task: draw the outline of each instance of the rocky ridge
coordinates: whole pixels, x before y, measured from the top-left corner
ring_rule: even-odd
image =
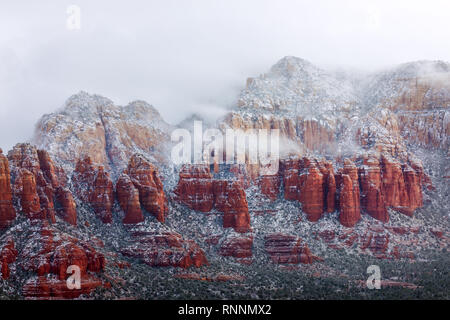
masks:
[[[282,155],[277,175],[260,175],[258,165],[201,164],[178,167],[171,164],[167,152],[170,128],[152,107],[140,100],[122,108],[106,98],[82,92],[69,98],[62,109],[50,115],[45,115],[38,124],[34,141],[38,146],[19,144],[5,156],[0,153],[0,232],[0,263],[3,288],[27,298],[73,298],[95,296],[99,291],[116,292],[126,291],[118,274],[129,274],[129,287],[135,287],[138,261],[143,262],[149,274],[156,274],[161,267],[171,277],[173,269],[194,267],[202,272],[235,266],[243,273],[265,265],[297,268],[306,264],[317,270],[327,265],[332,256],[369,256],[385,260],[420,260],[426,250],[442,250],[448,247],[448,218],[439,211],[445,211],[446,183],[445,162],[448,157],[448,64],[439,62],[422,62],[407,64],[371,76],[356,86],[350,79],[324,71],[301,59],[286,56],[266,74],[249,80],[239,99],[238,106],[218,122],[218,127],[281,129]],[[82,289],[78,291],[67,290],[65,270],[71,263],[82,266]],[[240,275],[231,279],[245,279]]]

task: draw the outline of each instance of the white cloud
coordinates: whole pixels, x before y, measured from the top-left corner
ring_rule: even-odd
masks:
[[[154,105],[169,122],[176,123],[192,112],[201,112],[205,106],[225,107],[233,103],[240,87],[244,86],[246,78],[265,71],[280,58],[287,55],[299,56],[324,67],[337,66],[370,69],[412,60],[425,59],[450,60],[450,21],[449,17],[450,5],[449,1],[386,1],[362,1],[352,0],[342,1],[216,0],[128,1],[124,2],[75,0],[54,1],[3,1],[0,5],[0,114],[3,120],[0,126],[0,146],[7,149],[17,142],[27,140],[32,134],[34,124],[41,114],[51,112],[60,106],[68,96],[81,90],[104,95],[121,105],[136,99],[142,99]],[[81,8],[81,29],[72,31],[66,29],[67,7],[73,3]]]

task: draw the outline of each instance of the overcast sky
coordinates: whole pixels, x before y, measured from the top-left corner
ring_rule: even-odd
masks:
[[[14,1],[0,0],[0,147],[6,151],[16,143],[28,140],[33,133],[34,125],[42,114],[58,109],[70,95],[82,90],[103,95],[122,105],[137,99],[145,100],[156,107],[168,122],[177,123],[192,112],[200,112],[207,116],[217,115],[224,107],[232,105],[246,78],[266,71],[283,56],[292,55],[304,58],[322,67],[340,67],[372,70],[403,62],[422,59],[450,61],[450,0],[378,0],[374,1],[354,0],[326,1],[204,0],[88,1],[66,0]],[[81,11],[80,30],[67,29],[68,5],[77,5]]]

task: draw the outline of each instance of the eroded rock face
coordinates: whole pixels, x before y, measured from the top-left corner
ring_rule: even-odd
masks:
[[[2,278],[3,280],[9,279],[10,275],[10,271],[9,264],[15,262],[18,254],[18,251],[16,250],[14,241],[12,238],[8,238],[10,239],[7,239],[6,243],[0,251],[0,263],[1,269],[0,267]]]
[[[384,155],[390,161],[381,160],[381,174],[375,163],[360,169],[361,185],[358,180],[358,170],[353,167],[345,169],[338,176],[329,174],[320,168],[320,161],[314,161],[323,177],[324,211],[331,212],[339,206],[339,190],[343,174],[349,175],[352,185],[353,215],[355,219],[361,203],[361,209],[382,222],[389,221],[386,206],[409,215],[422,204],[422,181],[420,169],[414,167],[408,153],[408,142],[430,148],[440,148],[448,152],[450,127],[449,104],[449,64],[439,61],[424,61],[409,63],[372,75],[357,94],[357,88],[345,78],[338,77],[316,67],[307,61],[294,57],[284,57],[266,73],[255,78],[249,78],[245,89],[241,91],[238,107],[224,118],[222,128],[249,129],[278,129],[287,154],[306,154],[310,151],[329,151],[332,155],[337,149],[346,157],[353,155],[355,142],[359,149]],[[288,158],[282,155],[281,167],[285,199],[301,201],[304,212],[312,222],[320,218],[320,191],[316,186],[320,179],[314,169],[305,173],[307,167],[302,160]],[[275,199],[275,180],[264,177],[260,184],[262,193],[271,199]],[[303,185],[308,185],[305,193],[301,190]],[[359,108],[366,103],[364,112]],[[364,193],[358,196],[359,189]],[[308,107],[298,108],[300,104]]]
[[[97,279],[91,274],[103,271],[105,264],[105,259],[103,255],[95,250],[93,246],[88,243],[60,232],[53,228],[46,226],[44,222],[39,229],[31,235],[19,255],[20,262],[21,267],[27,271],[32,272],[36,275],[32,277],[24,284],[23,293],[25,297],[42,298],[75,298],[83,294],[89,293],[96,287],[100,286],[103,283]],[[68,266],[77,265],[80,269],[82,279],[81,284],[81,289],[69,290],[66,283],[66,279],[71,275],[67,273]]]
[[[248,258],[252,257],[253,237],[231,237],[224,240],[221,245],[219,250],[219,254],[223,256],[229,257],[240,258]]]
[[[46,181],[47,181],[51,184],[54,189],[60,186],[63,187],[67,184],[67,178],[64,170],[60,167],[56,166],[47,151],[43,150],[37,150],[39,161],[39,165],[42,172],[44,176]]]
[[[398,210],[410,216],[412,216],[415,209],[423,206],[423,202],[422,187],[421,181],[420,174],[413,169],[409,164],[403,164],[402,169],[405,181],[405,186],[408,196],[409,201],[408,204],[408,208],[406,209]]]
[[[411,216],[415,209],[423,205],[422,186],[432,187],[421,165],[409,158],[407,141],[431,148],[448,149],[450,129],[448,85],[427,84],[413,76],[395,78],[395,83],[383,88],[384,78],[359,101],[352,85],[297,58],[285,57],[266,75],[250,80],[239,101],[239,108],[226,117],[225,123],[236,129],[280,129],[282,143],[295,150],[292,154],[321,154],[331,161],[308,158],[283,158],[279,176],[261,176],[258,165],[234,165],[222,176],[221,165],[214,163],[214,174],[200,166],[183,167],[175,193],[177,199],[189,208],[203,212],[219,211],[223,213],[223,226],[244,233],[250,231],[250,218],[245,189],[258,183],[262,194],[272,201],[284,199],[300,202],[309,221],[318,221],[324,213],[339,211],[340,222],[347,227],[354,227],[364,212],[383,223],[389,222],[388,207]],[[167,214],[167,201],[156,168],[141,156],[131,156],[137,150],[157,164],[164,159],[161,146],[168,141],[167,131],[157,112],[141,101],[118,108],[105,98],[82,93],[70,99],[63,111],[44,117],[38,126],[37,139],[64,163],[73,161],[77,156],[86,154],[109,170],[114,179],[120,175],[115,188],[118,201],[125,214],[123,224],[140,224],[132,228],[129,244],[123,248],[122,253],[142,260],[152,266],[198,267],[207,264],[205,255],[195,242],[171,231],[161,231],[159,222],[155,230],[140,229],[146,210],[163,223]],[[23,145],[16,148],[10,153],[11,173],[0,157],[0,228],[13,222],[13,205],[34,220],[24,222],[33,228],[42,220],[54,221],[54,213],[76,226],[76,207],[74,198],[67,187],[64,172],[54,164],[46,152]],[[25,248],[17,263],[14,243],[7,242],[0,252],[2,278],[9,278],[9,268],[23,267],[27,271],[35,273],[25,284],[23,292],[26,297],[77,297],[80,293],[67,290],[63,269],[73,262],[83,267],[82,293],[88,293],[102,283],[92,275],[103,270],[104,261],[89,244],[100,248],[101,240],[92,238],[88,244],[61,233],[44,224],[40,232],[24,245],[17,241],[17,248]],[[415,231],[402,226],[389,227],[364,218],[369,227],[365,235],[362,228],[323,230],[321,224],[316,225],[320,231],[317,236],[331,246],[367,250],[380,257],[403,257],[402,249],[419,238],[412,235]],[[84,159],[77,168],[74,178],[77,199],[90,204],[97,215],[105,222],[111,222],[113,187],[107,172],[102,167]],[[310,263],[321,259],[312,255],[307,245],[299,237],[283,234],[269,234],[264,238],[266,252],[274,263],[287,264]],[[253,234],[237,235],[231,231],[232,236],[220,242],[222,235],[204,235],[218,250],[220,255],[244,260],[252,257]],[[426,232],[443,239],[438,242],[445,246],[445,231],[426,228]],[[347,159],[342,165],[342,159],[367,151],[375,156]],[[252,214],[278,210],[278,202],[271,208],[257,208]],[[375,108],[367,107],[367,112],[358,108],[374,100]],[[213,178],[234,174],[237,181]],[[251,200],[254,210],[261,195],[256,194]],[[408,235],[399,246],[392,248],[401,235]],[[261,233],[255,232],[258,246]],[[326,228],[333,225],[323,221]]]
[[[287,200],[298,200],[298,195],[299,191],[298,184],[298,179],[300,168],[300,163],[299,159],[295,158],[291,158],[289,159],[285,159],[281,161],[280,166],[283,179],[284,191],[284,198]]]
[[[415,209],[423,205],[422,194],[421,176],[422,172],[415,171],[412,167],[407,164],[402,165],[398,162],[387,156],[382,156],[383,184],[383,189],[385,197],[386,205],[391,207],[395,210],[410,216],[412,216]]]
[[[236,231],[242,233],[250,231],[250,216],[248,210],[248,205],[245,192],[240,183],[236,181],[219,181],[214,181],[214,197],[215,195],[217,209],[224,212],[223,221],[223,227],[228,228],[232,227]],[[227,199],[224,202],[223,199]]]
[[[44,219],[43,211],[41,211],[39,195],[38,197],[37,190],[35,176],[31,172],[26,169],[21,169],[16,180],[15,184],[16,188],[20,193],[20,203],[23,211],[29,219]]]
[[[373,100],[378,106],[388,108],[395,114],[402,137],[410,143],[430,149],[436,149],[449,150],[450,142],[450,114],[448,108],[450,104],[449,64],[441,61],[420,61],[400,65],[389,73],[383,73],[376,77],[372,87],[393,88],[389,90],[374,90],[368,91],[375,96]]]
[[[374,218],[385,223],[389,221],[389,216],[386,208],[386,204],[383,192],[382,181],[382,174],[380,164],[377,158],[372,157],[364,159],[364,163],[362,168],[360,168],[359,173],[361,184],[362,195],[361,202],[362,208],[370,215]]]
[[[2,150],[0,148],[0,230],[6,228],[12,224],[16,217],[16,213],[13,206],[12,197],[12,190],[11,185],[9,164],[8,159],[2,154]]]
[[[344,162],[344,167],[342,173],[339,180],[341,181],[340,193],[339,197],[340,209],[339,219],[342,225],[348,227],[352,227],[358,222],[361,217],[360,204],[360,195],[358,177],[358,170],[354,163],[351,160],[347,159]]]
[[[355,188],[351,179],[349,175],[344,174],[342,177],[342,181],[340,191],[340,209],[339,220],[341,224],[347,227],[352,227],[359,221],[360,217],[359,198],[356,197]]]
[[[330,169],[329,167],[326,177],[325,185],[326,203],[326,211],[329,213],[334,212],[336,207],[336,188],[337,188],[334,174],[332,166]]]
[[[223,220],[223,227],[226,228],[232,227],[238,232],[244,233],[250,230],[250,216],[248,212],[248,204],[246,199],[246,195],[241,182],[237,180],[213,179],[208,165],[184,165],[180,171],[180,178],[177,186],[174,191],[177,200],[186,205],[192,209],[204,212],[209,212],[214,208],[224,213]]]
[[[108,173],[104,170],[103,166],[94,165],[90,157],[87,157],[77,162],[72,179],[75,191],[78,197],[83,201],[90,204],[94,210],[95,214],[105,223],[112,223],[112,208],[114,201],[114,195],[113,184]]]
[[[207,212],[211,211],[214,205],[213,179],[208,166],[206,165],[184,165],[179,172],[180,178],[177,186],[174,192],[177,196],[177,200],[192,209],[203,212]]]
[[[375,223],[368,225],[366,229],[346,229],[338,230],[326,229],[321,231],[316,234],[316,239],[320,238],[326,243],[329,248],[341,250],[347,248],[352,248],[370,254],[379,259],[415,259],[415,254],[408,250],[412,244],[417,244],[417,234],[422,232],[419,226],[410,227],[400,226],[388,226],[384,224]],[[405,241],[407,238],[414,239],[411,241]]]
[[[231,164],[229,169],[231,174],[232,173],[241,184],[244,189],[246,189],[252,185],[254,181],[253,182],[252,177],[249,173],[247,168],[248,166],[244,164]]]
[[[22,211],[31,219],[47,220],[53,223],[55,222],[55,213],[58,213],[63,219],[72,224],[76,224],[76,210],[71,192],[66,187],[67,178],[63,169],[55,165],[49,155],[45,150],[38,150],[33,146],[29,144],[17,144],[8,154],[8,158],[11,164],[13,185],[13,195],[17,199],[16,203],[20,206]]]
[[[119,178],[116,185],[116,193],[118,201],[122,209],[125,213],[125,216],[123,220],[123,224],[134,224],[142,222],[145,219],[141,209],[141,205],[139,199],[139,192],[132,182],[129,176],[124,173]]]
[[[383,233],[376,233],[369,231],[360,239],[360,247],[362,250],[369,249],[373,254],[380,255],[385,254],[388,248],[389,240],[389,234]]]
[[[231,112],[225,119],[225,124],[234,129],[242,129],[246,130],[251,129],[256,130],[263,129],[267,130],[278,129],[281,139],[294,142],[298,148],[304,148],[316,151],[324,151],[334,147],[336,131],[328,125],[324,125],[323,121],[318,121],[314,119],[307,119],[301,116],[292,118],[288,117],[282,117],[276,114],[276,112],[271,113],[269,118],[262,115],[253,115],[255,116],[242,115],[237,112]]]
[[[142,206],[145,210],[156,217],[158,221],[163,222],[165,221],[165,217],[168,212],[167,200],[163,188],[163,184],[159,176],[157,169],[146,159],[141,155],[136,154],[131,157],[128,166],[126,174],[127,173],[135,187],[139,190],[139,199]]]
[[[402,135],[409,141],[427,148],[440,148],[447,151],[450,147],[450,111],[446,110],[427,110],[427,112],[422,112],[420,110],[398,113],[397,115]],[[450,104],[449,100],[447,100],[447,106]]]
[[[301,263],[306,264],[310,264],[316,261],[320,261],[320,258],[312,255],[308,247],[300,238],[290,235],[278,233],[266,235],[265,239],[265,250],[269,255],[273,263],[280,264],[297,264]]]
[[[58,187],[56,190],[56,201],[57,205],[56,211],[59,216],[63,218],[63,220],[72,225],[77,226],[77,219],[76,204],[72,192],[68,188]]]
[[[105,223],[112,223],[112,208],[114,201],[114,197],[113,184],[108,173],[104,171],[103,166],[99,166],[94,178],[93,186],[90,195],[89,201],[93,208],[97,216]]]
[[[192,240],[185,240],[178,234],[174,232],[164,231],[159,232],[142,229],[137,229],[132,232],[133,240],[130,245],[122,249],[122,253],[126,256],[137,258],[141,260],[145,263],[153,267],[166,267],[170,266],[175,267],[188,268],[192,266],[197,267],[209,264],[202,249]]]
[[[265,175],[261,177],[260,181],[260,185],[261,193],[268,197],[269,199],[273,201],[277,199],[278,197],[280,185],[280,179],[278,175]]]
[[[419,161],[409,157],[403,162],[394,159],[388,154],[382,154],[381,156],[369,155],[356,159],[357,163],[349,159],[344,159],[342,168],[334,172],[333,165],[328,161],[306,158],[291,157],[280,161],[280,182],[282,181],[284,188],[284,198],[288,200],[296,200],[302,202],[302,209],[307,215],[309,221],[317,221],[325,211],[332,212],[337,208],[340,212],[340,222],[347,227],[352,227],[359,221],[362,211],[383,222],[389,222],[387,207],[391,207],[398,211],[411,216],[416,208],[423,206],[422,187],[433,189],[430,179],[424,172],[423,166]],[[343,160],[337,159],[338,165]]]
[[[104,269],[105,259],[103,255],[99,253],[88,243],[59,232],[54,229],[43,224],[39,231],[34,233],[30,238],[25,248],[20,254],[23,261],[22,266],[25,270],[35,272],[39,277],[48,273],[56,274],[60,280],[67,279],[67,268],[71,265],[77,265],[80,269],[81,273],[84,274],[89,271],[94,272],[99,272]]]
[[[311,163],[312,164],[305,164],[305,166],[309,166],[300,174],[298,181],[300,190],[299,196],[299,200],[302,204],[302,209],[307,215],[308,220],[314,222],[319,220],[322,215],[324,211],[324,203],[323,176],[320,171],[315,165]]]
[[[280,168],[284,186],[284,197],[288,200],[296,200],[302,202],[302,209],[307,215],[308,220],[314,222],[319,220],[326,208],[330,212],[334,211],[335,195],[336,189],[332,167],[328,168],[329,164],[326,165],[316,160],[305,157],[306,158],[291,158],[281,161]]]
[[[33,142],[40,148],[46,150],[59,161],[75,166],[78,158],[89,156],[94,163],[104,166],[106,170],[119,175],[126,167],[133,154],[137,152],[141,153],[156,163],[167,161],[165,155],[170,142],[170,127],[161,117],[157,110],[145,102],[141,101],[135,101],[125,106],[117,106],[109,99],[96,95],[92,95],[85,92],[81,92],[70,97],[63,108],[57,112],[43,116],[37,125]]]

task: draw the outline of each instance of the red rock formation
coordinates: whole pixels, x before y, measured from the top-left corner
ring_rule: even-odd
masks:
[[[213,206],[213,208],[215,208],[219,211],[223,212],[225,211],[227,206],[229,206],[228,201],[228,185],[229,181],[225,180],[213,180],[212,183]]]
[[[48,211],[47,212],[46,217],[54,217],[54,210],[69,224],[76,225],[77,214],[76,213],[76,205],[71,192],[66,186],[67,180],[66,174],[62,168],[55,165],[54,164],[47,151],[43,150],[37,150],[41,173],[38,173],[39,188],[41,189],[40,196],[41,207]],[[45,196],[41,196],[44,192]]]
[[[194,210],[197,210],[203,212],[207,212],[211,211],[214,205],[213,182],[209,167],[206,165],[184,165],[180,171],[180,178],[177,186],[174,192],[177,196],[177,200]]]
[[[318,233],[318,236],[324,240],[324,241],[328,243],[333,241],[335,239],[336,235],[334,230],[330,230],[326,229],[328,230],[324,230]]]
[[[434,188],[432,184],[432,182],[429,176],[425,174],[423,166],[421,162],[422,161],[416,160],[418,159],[408,158],[408,163],[418,176],[420,180],[420,185],[424,187],[427,187],[428,190],[434,190]]]
[[[58,188],[65,188],[67,179],[63,169],[55,165],[46,151],[42,150],[38,150],[30,144],[17,144],[8,155],[12,169],[14,196],[19,199],[23,210],[30,219],[47,219],[54,224],[55,220],[55,197],[58,198]],[[69,217],[68,222],[73,224],[76,219],[76,211],[72,204],[66,201],[63,206],[56,209],[63,217]],[[63,196],[68,199],[73,198],[68,189],[63,192],[67,195]]]
[[[125,247],[121,252],[126,256],[132,257],[140,259],[145,263],[151,266],[167,267],[168,266],[186,268],[193,266],[198,267],[209,264],[202,249],[192,240],[183,240],[181,236],[174,232],[162,232],[158,233],[153,231],[139,230],[132,233],[133,240],[129,247]]]
[[[0,148],[0,230],[6,228],[12,224],[16,217],[16,213],[12,201],[12,192],[10,178],[10,172],[8,159],[2,154],[2,150]]]
[[[389,241],[389,234],[381,233],[374,233],[369,231],[365,233],[365,234],[361,239],[361,248],[362,250],[369,249],[372,253],[377,254],[383,254],[387,252]]]
[[[390,253],[391,256],[396,259],[400,259],[405,258],[413,260],[415,257],[414,253],[412,252],[401,252],[398,246],[394,246]]]
[[[16,169],[21,168],[26,169],[33,173],[36,177],[40,169],[40,164],[39,159],[36,148],[29,144],[24,143],[20,144],[16,144],[12,150],[8,152],[8,159],[12,168],[12,173],[16,173]]]
[[[432,228],[430,231],[432,234],[438,238],[442,239],[444,236],[444,231],[441,229],[436,228]]]
[[[2,279],[5,279],[3,280],[9,279],[10,275],[10,271],[8,263],[5,262],[7,261],[0,261],[1,262],[0,267],[1,265],[0,272],[1,270]]]
[[[298,178],[298,184],[300,189],[299,200],[302,204],[302,210],[306,213],[308,220],[314,222],[319,220],[322,215],[324,211],[324,201],[323,176],[320,171],[313,162],[312,162],[307,158],[303,159],[304,167],[305,168]]]
[[[21,252],[22,259],[24,260],[22,267],[26,270],[35,272],[39,277],[49,273],[57,275],[60,280],[64,280],[68,277],[66,272],[69,265],[77,265],[80,269],[82,275],[89,271],[96,272],[103,270],[105,263],[105,259],[103,255],[99,253],[88,243],[61,233],[51,228],[42,225],[40,232],[35,232],[28,241],[30,248]],[[32,243],[39,243],[39,246],[31,246]]]
[[[324,205],[325,211],[328,213],[334,212],[336,204],[336,183],[333,166],[331,161],[320,160],[322,161],[317,161],[317,165],[320,171],[323,176],[323,185]]]
[[[104,171],[103,166],[97,166],[93,164],[90,157],[87,157],[77,162],[72,179],[76,193],[81,200],[91,205],[95,213],[104,223],[112,223],[112,208],[114,200],[113,185],[108,173]]]
[[[358,208],[359,206],[359,202],[360,194],[359,189],[358,174],[358,170],[356,166],[352,160],[350,159],[344,159],[344,163],[343,174],[345,174],[349,176],[352,182],[356,198],[358,198]]]
[[[176,199],[192,209],[207,212],[211,211],[214,207],[219,211],[224,212],[223,221],[224,228],[232,227],[238,232],[244,233],[250,230],[250,217],[248,211],[248,204],[246,199],[246,195],[241,182],[237,180],[217,180],[213,179],[208,166],[204,165],[186,165],[181,168],[179,181],[175,191]]]
[[[253,237],[231,237],[231,238],[224,240],[221,245],[219,250],[219,254],[223,256],[229,257],[242,258],[247,258],[252,257]]]
[[[284,188],[284,198],[288,200],[296,200],[302,202],[302,209],[307,215],[309,221],[318,221],[326,209],[327,212],[334,212],[336,204],[336,184],[333,167],[331,162],[321,161],[305,157],[301,159],[294,157],[280,161],[280,175],[282,176]]]
[[[361,201],[362,208],[372,217],[385,223],[389,221],[389,215],[386,208],[382,185],[382,176],[379,160],[373,157],[364,159],[364,166],[359,170],[359,174],[361,183],[362,196]]]
[[[325,207],[329,207],[330,212],[334,211],[335,191],[333,169],[328,166],[332,165],[327,163],[328,169],[324,163],[320,163],[314,159],[306,158],[299,159],[294,157],[280,161],[280,172],[283,179],[284,189],[284,198],[287,200],[296,200],[302,202],[302,209],[307,215],[308,220],[314,222],[320,219],[324,211]]]
[[[20,254],[21,267],[25,270],[37,274],[29,279],[23,287],[23,293],[25,297],[46,298],[75,298],[84,293],[88,293],[93,289],[102,283],[91,276],[89,273],[101,272],[105,266],[105,259],[103,254],[99,253],[88,243],[59,232],[57,230],[42,224],[40,230],[32,233]],[[80,289],[68,290],[66,283],[66,279],[71,275],[67,273],[68,266],[75,265],[80,268],[82,280]]]
[[[387,156],[383,155],[382,157],[383,173],[383,186],[385,197],[386,205],[395,208],[395,209],[401,207],[408,202],[408,195],[406,191],[403,175],[402,169],[400,164]]]
[[[114,197],[113,184],[108,173],[104,171],[103,166],[99,166],[94,178],[94,180],[91,191],[89,197],[89,201],[93,208],[97,216],[105,223],[112,223],[112,208],[114,201]]]
[[[383,191],[385,198],[386,205],[391,207],[395,210],[407,215],[411,217],[415,209],[423,205],[421,186],[422,188],[423,171],[416,172],[413,168],[406,164],[402,165],[398,162],[383,154],[382,158],[383,180]],[[420,169],[416,164],[416,168]]]
[[[48,219],[52,222],[55,222],[55,213],[53,199],[53,186],[51,181],[47,181],[41,168],[41,162],[36,148],[29,144],[17,144],[9,153],[8,155],[12,168],[14,183],[13,187],[15,196],[19,199],[23,210],[30,219]]]
[[[402,167],[403,172],[405,181],[405,186],[409,201],[407,210],[401,210],[402,213],[412,216],[415,209],[423,206],[422,186],[420,174],[407,164],[404,164]]]
[[[89,201],[90,190],[93,183],[93,179],[95,174],[98,169],[93,163],[91,157],[86,157],[83,159],[79,159],[76,164],[72,179],[74,187],[75,194],[84,202],[88,203]]]
[[[355,233],[351,232],[345,240],[344,243],[344,245],[348,247],[352,247],[357,241],[359,239],[359,235]]]
[[[242,185],[244,189],[246,189],[251,186],[252,182],[252,177],[248,174],[246,166],[243,164],[231,164],[229,169],[230,171],[237,179]],[[224,156],[226,159],[225,155]]]
[[[57,211],[58,215],[66,222],[75,226],[77,225],[77,219],[76,204],[72,194],[69,189],[61,187],[57,187],[55,195],[56,195]]]
[[[280,161],[280,175],[283,179],[284,191],[284,198],[288,200],[299,200],[302,204],[302,208],[310,221],[318,221],[325,210],[332,213],[337,206],[340,211],[340,220],[346,226],[351,227],[360,219],[361,207],[374,218],[384,222],[389,222],[387,207],[391,207],[400,212],[411,215],[414,210],[423,205],[423,200],[421,187],[426,186],[432,190],[431,181],[424,171],[420,162],[410,159],[402,165],[384,154],[381,166],[378,158],[365,156],[363,164],[358,168],[351,159],[345,159],[343,168],[335,174],[331,162],[318,160],[305,157],[301,159],[293,157]],[[263,194],[274,198],[273,186],[276,182],[262,176],[261,183]]]
[[[127,171],[128,174],[135,187],[138,189],[140,202],[144,209],[156,217],[158,221],[163,222],[165,221],[165,217],[168,212],[167,200],[163,189],[163,185],[156,168],[147,160],[142,156],[135,153],[130,160]]]
[[[139,192],[132,182],[129,176],[124,173],[119,178],[116,185],[116,193],[118,201],[122,209],[125,213],[125,216],[123,220],[123,224],[134,224],[139,223],[145,220],[142,212],[140,203],[139,198]]]
[[[339,219],[341,224],[347,227],[352,227],[360,220],[359,200],[356,196],[352,181],[349,175],[344,174],[342,177],[342,181],[340,191],[340,210]]]
[[[125,106],[117,106],[109,99],[95,95],[90,95],[84,91],[70,97],[63,108],[54,113],[46,115],[37,123],[33,141],[42,149],[51,150],[53,156],[57,157],[60,161],[74,166],[80,156],[89,156],[95,164],[103,165],[108,172],[113,168],[125,168],[130,158],[134,153],[138,152],[155,159],[159,163],[168,163],[167,151],[170,144],[170,127],[161,117],[156,109],[142,101],[135,101]],[[71,147],[66,147],[69,140]]]
[[[37,154],[39,159],[40,170],[41,170],[44,176],[46,181],[50,183],[53,188],[55,188],[61,185],[64,186],[66,182],[66,177],[64,173],[61,168],[56,167],[50,157],[47,151],[43,150],[37,150]]]
[[[299,119],[298,123],[298,127],[303,137],[304,143],[307,148],[311,150],[318,150],[322,151],[327,149],[335,140],[334,136],[335,136],[334,132],[325,126],[322,125],[320,121],[314,120],[305,120]]]
[[[341,224],[347,227],[353,227],[359,220],[361,216],[360,209],[360,195],[358,177],[358,170],[354,163],[349,159],[344,159],[344,166],[343,170],[338,179],[340,183],[339,200],[340,209],[340,213],[339,217]]]
[[[213,184],[215,204],[217,209],[224,213],[223,220],[223,227],[226,228],[233,227],[237,232],[244,233],[250,231],[250,216],[248,210],[248,205],[245,192],[241,184],[237,181],[216,180]]]
[[[416,234],[420,232],[420,227],[415,227],[397,226],[391,226],[393,227],[387,226],[386,228],[392,232],[393,232],[400,235],[404,235],[413,233]]]
[[[307,245],[303,243],[301,239],[291,235],[287,235],[279,233],[271,234],[265,237],[265,250],[269,255],[273,263],[282,264],[297,264],[301,263],[308,264],[318,261],[323,260],[320,258],[312,255]]]
[[[5,245],[1,250],[0,253],[0,260],[2,277],[4,280],[9,279],[10,275],[10,271],[9,264],[15,262],[18,254],[18,252],[15,248],[14,240],[12,238],[8,238]]]
[[[264,129],[268,130],[273,129],[278,129],[279,131],[280,138],[302,143],[307,149],[321,151],[326,150],[334,144],[335,140],[335,132],[326,125],[323,125],[323,122],[312,119],[305,119],[302,117],[297,117],[294,119],[283,117],[278,117],[272,116],[271,118],[267,119],[265,115],[242,115],[235,112],[231,112],[226,116],[224,121],[226,125],[234,129]],[[255,105],[250,104],[250,106],[255,107]]]
[[[283,179],[284,189],[284,198],[287,200],[298,200],[298,196],[299,190],[298,186],[299,164],[299,159],[295,158],[284,159],[280,162]]]
[[[327,177],[326,182],[326,210],[329,214],[330,213],[335,211],[336,197],[336,183],[333,171],[331,170],[330,170]]]
[[[280,183],[280,177],[277,175],[265,175],[261,177],[260,181],[260,185],[261,193],[266,196],[271,200],[273,201],[277,199],[278,198]]]
[[[394,96],[392,100],[384,103],[382,103],[395,112],[398,119],[399,128],[404,138],[414,145],[420,145],[429,149],[441,148],[443,150],[448,152],[450,144],[450,130],[449,113],[448,109],[450,98],[449,92],[450,89],[449,82],[442,79],[448,79],[448,70],[444,73],[422,74],[414,77],[404,78],[401,79],[402,86],[399,87],[398,94]],[[432,71],[435,67],[426,68]]]
[[[26,169],[22,169],[19,171],[19,175],[15,182],[18,190],[20,190],[20,203],[23,211],[29,219],[43,219],[42,213],[40,205],[40,200],[37,191],[35,176],[34,177],[33,173]]]

